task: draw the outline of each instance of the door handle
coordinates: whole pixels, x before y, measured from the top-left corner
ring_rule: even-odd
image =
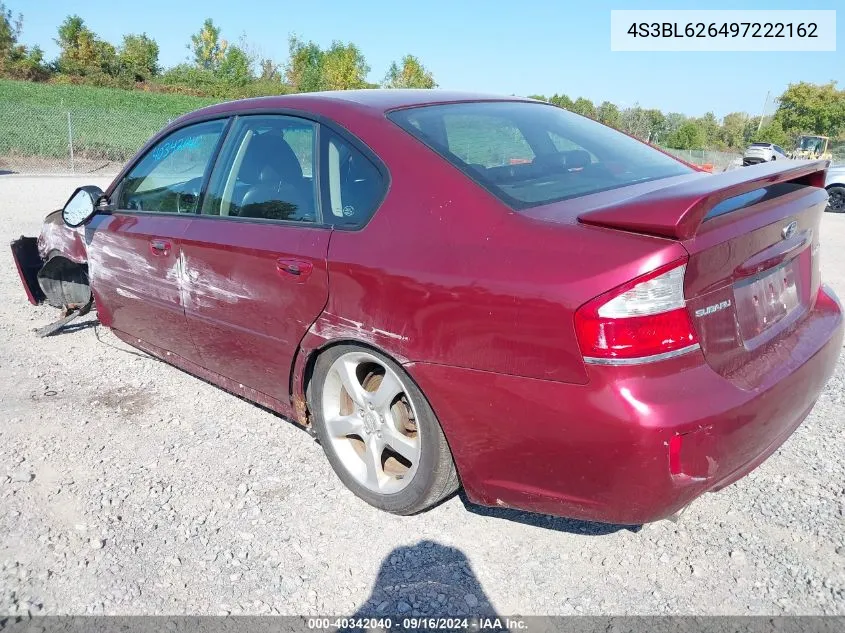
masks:
[[[313,265],[311,262],[293,259],[279,258],[276,263],[276,268],[280,275],[288,279],[294,280],[298,283],[304,282],[313,270]]]
[[[150,240],[150,250],[153,255],[160,256],[167,255],[171,251],[172,245],[170,241],[158,238]]]

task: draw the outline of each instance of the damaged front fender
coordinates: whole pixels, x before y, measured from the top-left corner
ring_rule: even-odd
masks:
[[[58,308],[77,308],[88,303],[91,295],[87,266],[72,261],[58,254],[45,261],[39,253],[37,238],[23,236],[11,244],[13,258],[28,299],[32,304],[37,305],[46,300],[52,306]]]

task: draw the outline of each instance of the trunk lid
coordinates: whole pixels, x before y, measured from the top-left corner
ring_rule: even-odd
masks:
[[[680,241],[690,255],[685,278],[685,298],[704,356],[713,369],[742,387],[752,389],[760,384],[780,355],[794,352],[780,348],[777,343],[798,326],[814,305],[820,284],[818,253],[819,225],[828,200],[823,185],[827,161],[791,162],[782,161],[711,176],[655,190],[621,205],[581,213],[580,222],[671,238]]]

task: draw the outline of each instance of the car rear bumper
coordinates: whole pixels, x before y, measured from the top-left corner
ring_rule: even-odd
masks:
[[[621,524],[639,524],[672,516],[704,492],[725,487],[758,466],[786,440],[809,413],[835,367],[842,346],[843,322],[840,304],[832,299],[820,302],[785,344],[793,346],[792,361],[773,369],[771,378],[755,390],[744,390],[710,368],[700,351],[667,361],[632,367],[589,366],[589,384],[575,385],[423,363],[411,363],[406,367],[430,399],[450,444],[464,488],[471,500],[485,505],[510,507],[574,518]]]
[[[38,282],[37,275],[44,263],[38,252],[37,238],[22,236],[11,243],[11,249],[14,262],[28,299],[33,305],[37,305],[44,300],[45,296]]]

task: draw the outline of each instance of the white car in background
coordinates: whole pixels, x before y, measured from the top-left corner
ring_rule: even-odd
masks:
[[[779,146],[769,143],[754,143],[746,149],[741,163],[745,166],[777,160],[783,160],[788,158],[785,150]]]
[[[826,176],[825,187],[829,195],[827,211],[839,213],[845,213],[845,165],[837,165],[839,166],[829,168]]]

